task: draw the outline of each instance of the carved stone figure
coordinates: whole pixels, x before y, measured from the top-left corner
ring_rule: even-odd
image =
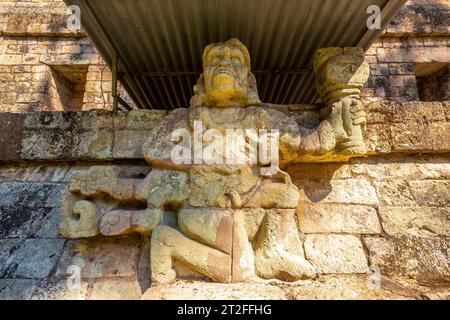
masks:
[[[355,48],[327,48],[318,50],[314,63],[319,94],[326,105],[322,110],[322,123],[315,129],[303,127],[285,114],[262,104],[258,97],[255,78],[250,71],[250,58],[247,48],[236,38],[223,43],[217,43],[207,46],[203,55],[203,73],[194,89],[195,95],[191,101],[191,108],[175,110],[168,115],[143,146],[144,158],[152,169],[145,179],[120,179],[115,167],[93,167],[87,172],[81,172],[74,177],[64,198],[61,226],[62,235],[71,238],[91,237],[98,234],[113,236],[136,232],[151,237],[151,276],[153,284],[166,283],[176,280],[178,265],[217,282],[240,282],[258,278],[291,281],[315,277],[314,267],[305,259],[299,235],[295,214],[299,199],[299,194],[289,175],[279,168],[293,161],[342,161],[354,156],[362,156],[367,152],[362,138],[365,122],[364,107],[358,95],[368,76],[368,65],[364,62],[362,50]],[[263,174],[264,164],[259,160],[242,164],[212,163],[179,163],[173,160],[173,151],[181,141],[172,139],[173,132],[182,129],[195,137],[198,149],[206,149],[209,142],[205,135],[198,136],[195,132],[198,121],[202,123],[201,134],[212,129],[226,136],[228,130],[279,130],[277,150],[280,159],[271,175]]]

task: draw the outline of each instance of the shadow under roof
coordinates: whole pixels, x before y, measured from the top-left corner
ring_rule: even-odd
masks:
[[[317,48],[335,46],[360,46],[367,50],[407,0],[89,0],[65,0],[67,5],[78,5],[81,10],[82,25],[107,62],[111,67],[113,52],[118,56],[118,77],[139,108],[156,109],[170,109],[188,107],[193,88],[202,69],[201,60],[202,51],[208,43],[228,40],[233,37],[240,39],[249,49],[252,60],[252,69],[256,76],[261,100],[268,103],[286,104],[315,102],[317,98],[312,70],[312,57]],[[381,8],[382,26],[381,30],[368,30],[366,24],[368,17],[367,8],[371,5],[377,5]]]

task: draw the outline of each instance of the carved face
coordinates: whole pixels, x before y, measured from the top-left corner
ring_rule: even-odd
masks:
[[[329,101],[339,99],[341,95],[360,94],[360,90],[364,85],[369,75],[369,67],[367,63],[364,59],[364,51],[360,48],[324,48],[317,50],[314,61],[314,68],[316,75],[316,86],[319,93],[324,101]]]
[[[215,102],[216,106],[239,105],[241,101],[246,99],[248,88],[248,76],[249,70],[242,49],[236,46],[224,44],[219,44],[209,49],[204,58],[204,68],[205,92],[209,99]]]

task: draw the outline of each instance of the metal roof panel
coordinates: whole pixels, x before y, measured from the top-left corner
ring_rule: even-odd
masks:
[[[368,5],[378,5],[382,10],[383,27],[387,24],[406,1],[401,0],[220,0],[65,0],[66,4],[80,6],[83,26],[110,66],[113,52],[117,53],[119,78],[137,105],[142,108],[170,109],[189,106],[189,101],[193,93],[193,87],[202,68],[201,59],[203,49],[208,43],[225,41],[233,37],[240,39],[249,49],[252,61],[252,68],[257,78],[261,101],[283,104],[314,102],[317,98],[312,71],[312,60],[315,50],[321,47],[361,46],[367,49],[383,30],[368,30],[366,26],[368,16],[366,12]]]

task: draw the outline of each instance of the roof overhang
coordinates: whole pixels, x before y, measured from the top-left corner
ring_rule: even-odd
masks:
[[[65,0],[67,5],[78,5],[81,10],[82,25],[107,62],[111,67],[114,54],[117,58],[117,72],[120,80],[137,105],[142,108],[169,109],[180,107],[188,107],[193,88],[202,69],[201,60],[202,51],[207,44],[227,40],[233,37],[240,39],[249,49],[252,60],[252,69],[256,76],[262,102],[285,104],[314,102],[317,98],[312,70],[312,58],[316,49],[323,47],[360,46],[367,50],[407,0],[189,0]],[[366,9],[371,5],[378,5],[381,9],[382,29],[369,30],[366,23],[369,16]]]

